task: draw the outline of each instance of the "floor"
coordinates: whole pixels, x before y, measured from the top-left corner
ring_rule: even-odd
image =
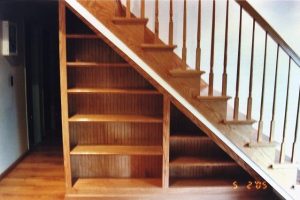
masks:
[[[64,185],[64,178],[63,157],[61,145],[44,144],[39,146],[34,150],[27,155],[5,178],[0,181],[0,200],[57,200],[64,199],[65,186]]]

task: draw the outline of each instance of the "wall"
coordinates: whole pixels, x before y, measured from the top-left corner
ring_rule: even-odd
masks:
[[[24,29],[22,21],[16,21],[18,28],[18,56],[6,57],[0,56],[0,93],[1,91],[0,100],[0,174],[2,173],[23,154],[28,150],[28,144],[26,116],[26,98],[24,53]],[[12,87],[9,80],[12,75],[14,78],[14,86]],[[4,19],[4,16],[1,16],[1,9],[5,9],[5,7],[1,5],[0,12],[0,19]]]

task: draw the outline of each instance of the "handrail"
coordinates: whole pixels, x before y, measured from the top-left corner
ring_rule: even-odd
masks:
[[[253,7],[245,0],[235,0],[251,17],[255,19],[255,21],[270,35],[272,39],[273,38],[275,42],[279,44],[279,45],[298,66],[299,68],[300,66],[300,58],[297,54],[272,27]]]

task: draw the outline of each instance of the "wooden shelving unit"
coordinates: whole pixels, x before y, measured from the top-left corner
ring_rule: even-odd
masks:
[[[84,198],[87,193],[91,197],[99,191],[107,192],[109,198],[117,192],[121,196],[119,188],[134,196],[136,191],[143,192],[150,188],[149,193],[167,195],[171,194],[176,195],[171,189],[188,187],[182,190],[189,193],[190,187],[197,187],[226,186],[227,191],[232,191],[231,185],[234,178],[249,178],[240,167],[194,124],[173,105],[168,94],[162,94],[107,44],[97,36],[69,11],[66,13],[65,7],[60,3],[60,15],[61,89],[62,113],[65,167],[67,191]]]
[[[127,63],[113,50],[107,44],[101,40],[79,21],[69,10],[66,14],[66,22],[67,28],[65,37],[61,36],[61,40],[66,41],[60,47],[67,53],[65,62],[61,61],[61,67],[63,79],[61,94],[63,98],[62,111],[64,116],[63,120],[66,125],[63,132],[64,138],[64,149],[66,165],[68,188],[79,190],[108,188],[106,187],[132,188],[162,187],[165,178],[170,178],[163,175],[164,158],[163,143],[164,126],[169,125],[164,123],[163,106],[163,96],[146,80]]]

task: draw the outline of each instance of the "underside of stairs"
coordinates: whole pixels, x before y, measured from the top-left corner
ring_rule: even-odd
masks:
[[[291,186],[295,184],[296,168],[289,169],[285,168],[271,169],[270,167],[274,162],[276,150],[272,145],[250,149],[247,145],[256,138],[256,131],[251,125],[255,120],[248,119],[240,113],[239,120],[228,119],[228,110],[233,110],[227,105],[228,96],[222,96],[217,90],[208,96],[208,84],[201,79],[202,71],[190,70],[173,51],[176,46],[164,44],[146,26],[147,20],[133,17],[129,19],[115,14],[115,1],[103,1],[67,0],[60,3],[60,45],[62,104],[65,167],[66,171],[67,199],[221,199],[277,199],[274,193],[285,198],[295,198],[295,190],[289,193]],[[120,15],[125,12],[122,7]]]

